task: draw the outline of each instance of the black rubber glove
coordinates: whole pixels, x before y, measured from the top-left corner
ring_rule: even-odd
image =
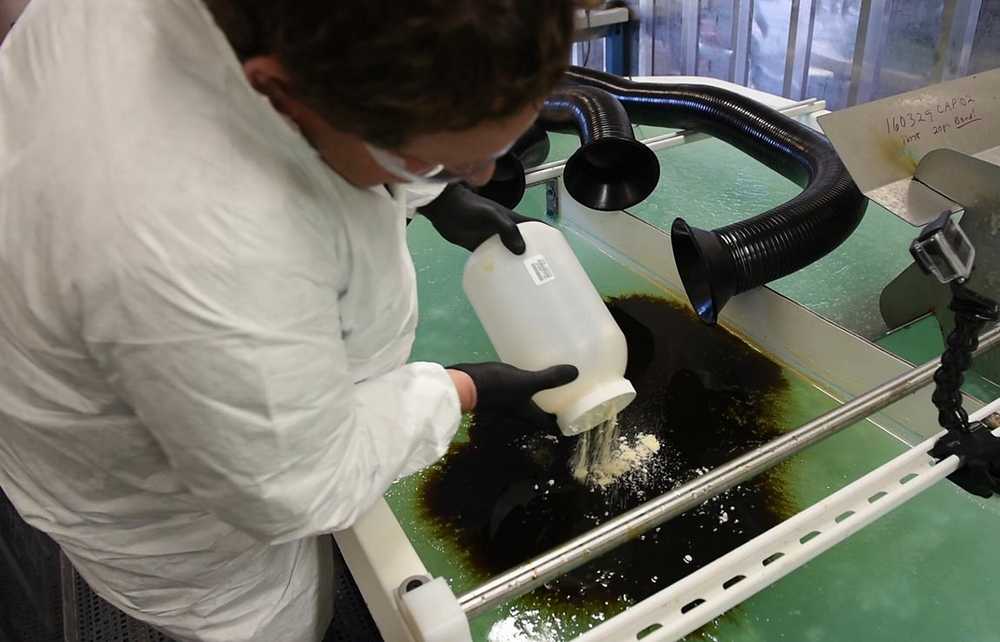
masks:
[[[475,410],[479,412],[489,412],[515,416],[540,426],[550,427],[554,422],[554,416],[545,412],[532,401],[532,396],[540,391],[565,385],[576,379],[579,373],[577,367],[570,365],[560,365],[537,371],[526,371],[507,364],[495,362],[453,365],[447,368],[464,372],[469,375],[476,387],[477,399]]]
[[[503,206],[477,194],[463,184],[451,184],[433,201],[417,210],[428,219],[443,238],[451,243],[472,251],[483,242],[498,233],[505,247],[515,254],[524,254],[526,244],[516,226],[518,223],[536,220],[521,215]]]

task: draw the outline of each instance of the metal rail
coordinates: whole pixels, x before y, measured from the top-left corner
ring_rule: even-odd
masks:
[[[694,480],[626,512],[575,538],[535,558],[488,581],[458,598],[461,608],[471,618],[506,601],[517,597],[583,564],[652,528],[761,473],[815,443],[869,416],[930,383],[940,360],[935,359],[896,377],[790,432]],[[1000,325],[982,334],[977,355],[1000,343]]]

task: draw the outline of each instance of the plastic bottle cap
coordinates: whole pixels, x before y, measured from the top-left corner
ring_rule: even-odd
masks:
[[[590,430],[614,416],[630,404],[636,395],[635,389],[627,379],[621,378],[597,385],[586,394],[567,406],[563,411],[557,414],[557,422],[561,432],[568,437]]]

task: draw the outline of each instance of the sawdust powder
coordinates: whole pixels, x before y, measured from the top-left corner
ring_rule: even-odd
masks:
[[[637,399],[606,426],[575,437],[564,437],[508,417],[477,415],[466,443],[454,445],[444,459],[422,476],[422,511],[441,537],[462,552],[476,574],[484,579],[511,568],[586,531],[620,513],[695,478],[780,434],[780,408],[788,388],[779,366],[722,328],[706,326],[680,305],[660,299],[636,296],[611,300],[609,308],[627,338],[629,354],[627,376],[637,390]],[[780,522],[787,513],[779,474],[771,472],[735,488],[558,579],[521,600],[525,607],[547,609],[584,609],[610,615],[664,587]]]

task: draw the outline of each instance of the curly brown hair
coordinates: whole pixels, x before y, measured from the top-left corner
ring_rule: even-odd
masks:
[[[448,130],[460,130],[513,115],[531,103],[544,98],[567,68],[575,8],[594,4],[585,0],[368,0],[351,4],[328,0],[206,0],[240,57],[274,53],[292,76],[293,90],[337,126],[382,146],[396,147],[415,135]]]

